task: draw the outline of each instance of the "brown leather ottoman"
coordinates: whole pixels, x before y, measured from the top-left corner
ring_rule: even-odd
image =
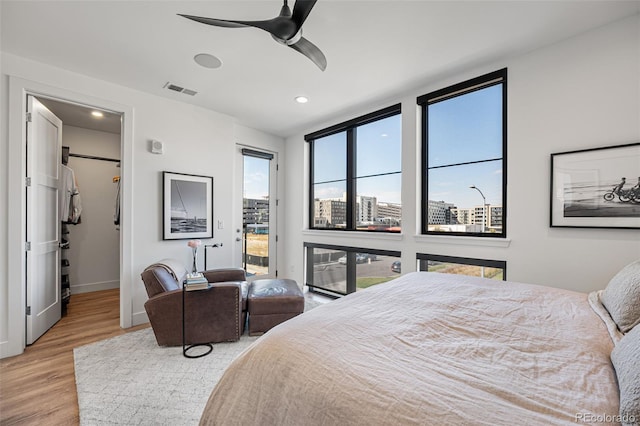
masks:
[[[296,281],[288,279],[262,279],[251,282],[249,286],[247,300],[247,306],[249,317],[249,335],[259,335],[264,333],[279,324],[300,314],[304,311],[304,296]]]

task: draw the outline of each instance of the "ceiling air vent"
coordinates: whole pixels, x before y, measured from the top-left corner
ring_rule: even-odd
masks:
[[[188,95],[193,96],[197,94],[197,91],[189,89],[167,82],[163,87],[169,90],[170,90]]]

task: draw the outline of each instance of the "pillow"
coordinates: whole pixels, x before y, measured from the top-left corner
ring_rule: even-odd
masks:
[[[603,290],[599,290],[588,293],[588,301],[591,308],[600,318],[606,326],[608,332],[615,346],[624,335],[618,328],[616,324],[607,310],[604,306],[601,301]]]
[[[640,259],[626,266],[613,277],[605,289],[602,295],[602,302],[619,328],[623,333],[627,332],[640,322]]]
[[[616,371],[620,393],[620,420],[623,425],[638,425],[640,418],[640,327],[636,327],[625,335],[615,347],[611,354],[611,359]]]

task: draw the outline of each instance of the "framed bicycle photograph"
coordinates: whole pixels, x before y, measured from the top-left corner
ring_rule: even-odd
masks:
[[[164,171],[163,176],[163,240],[181,239],[213,238],[213,177],[174,173]]]
[[[620,228],[640,228],[640,143],[628,144],[551,154],[551,182],[550,227]]]

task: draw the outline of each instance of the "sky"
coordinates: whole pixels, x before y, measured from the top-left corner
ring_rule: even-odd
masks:
[[[243,198],[261,199],[269,195],[269,170],[270,160],[244,155],[244,177]]]
[[[429,167],[434,167],[471,162],[483,161],[502,157],[502,111],[501,107],[502,85],[495,85],[468,94],[429,105]],[[438,201],[442,200],[453,203],[462,208],[483,205],[482,197],[478,191],[469,187],[473,185],[480,189],[484,195],[488,204],[502,204],[502,160],[435,169],[431,170],[429,184],[430,199]]]
[[[356,167],[358,180],[357,185],[358,195],[371,196],[376,196],[379,202],[401,203],[400,191],[401,187],[401,115],[396,115],[358,127],[357,139],[357,162]],[[345,192],[346,160],[346,131],[319,139],[314,142],[314,149],[315,163],[323,166],[314,168],[315,182],[339,181],[315,186],[315,198],[341,198]],[[396,174],[372,177],[372,175],[394,173]]]
[[[501,85],[496,85],[430,105],[428,111],[430,123],[429,132],[429,167],[435,167],[470,162],[484,161],[494,159],[499,160],[449,167],[432,169],[429,178],[429,199],[451,203],[461,208],[483,205],[483,198],[477,190],[469,187],[475,185],[484,195],[488,204],[502,204],[502,138]],[[357,127],[357,159],[356,172],[358,176],[397,172],[401,171],[401,116],[398,115]],[[345,191],[346,161],[346,132],[315,140],[315,183],[339,180],[338,182],[316,184],[315,189],[315,198],[340,198]],[[379,202],[401,203],[401,174],[386,176],[362,178],[357,181],[358,195],[376,196]]]

